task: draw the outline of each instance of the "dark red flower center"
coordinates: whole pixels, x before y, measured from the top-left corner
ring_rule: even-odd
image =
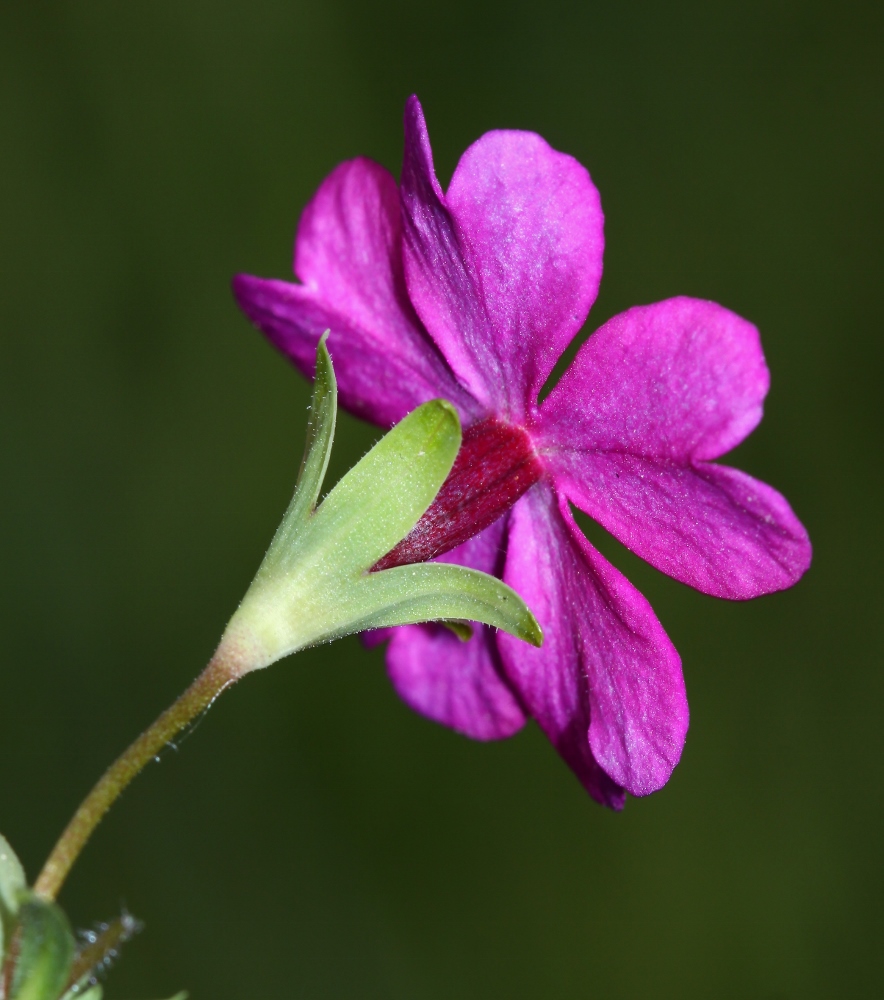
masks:
[[[451,471],[434,501],[406,538],[374,565],[373,571],[426,561],[447,552],[471,538],[498,519],[541,477],[543,470],[528,433],[523,429],[492,417],[470,426],[464,433],[461,446]]]

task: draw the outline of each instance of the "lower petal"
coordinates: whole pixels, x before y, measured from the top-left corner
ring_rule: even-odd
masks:
[[[634,795],[646,795],[664,786],[680,757],[688,725],[688,711],[680,659],[645,598],[580,534],[565,500],[541,485],[529,492],[511,511],[504,580],[526,600],[544,630],[545,644],[538,650],[503,635],[497,636],[506,674],[530,714],[534,717],[595,799],[615,808],[622,806],[624,789]]]
[[[422,714],[474,739],[489,740],[508,737],[519,730],[527,720],[515,694],[503,676],[495,632],[487,626],[476,624],[471,638],[465,642],[442,624],[429,624],[397,627],[364,634],[364,641],[371,645],[390,637],[387,653],[388,673],[397,692],[408,705]],[[447,553],[440,561],[451,562],[499,576],[502,570],[504,553],[502,546],[506,520],[505,516],[472,539]]]
[[[387,651],[387,665],[390,678],[398,694],[409,706],[424,715],[474,739],[490,740],[508,737],[518,731],[525,723],[525,716],[513,692],[501,677],[499,656],[493,631],[486,626],[476,626],[472,638],[465,642],[441,624],[406,626],[396,629]]]

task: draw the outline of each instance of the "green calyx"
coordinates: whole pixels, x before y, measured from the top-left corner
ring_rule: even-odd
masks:
[[[305,456],[293,499],[250,588],[228,626],[219,649],[241,674],[262,667],[298,650],[366,629],[429,621],[448,621],[462,638],[469,638],[469,621],[483,622],[539,646],[543,634],[529,609],[512,589],[489,575],[447,563],[428,563],[404,566],[373,573],[369,569],[407,535],[432,502],[449,473],[462,441],[457,411],[445,400],[434,400],[417,408],[382,438],[317,507],[334,436],[337,388],[331,360],[325,344],[326,334],[318,345],[315,383]]]

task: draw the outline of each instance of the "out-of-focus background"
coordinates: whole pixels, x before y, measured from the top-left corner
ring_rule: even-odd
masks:
[[[583,335],[623,308],[683,293],[719,301],[759,325],[774,380],[764,423],[731,461],[783,490],[809,528],[815,547],[814,567],[794,591],[739,606],[706,598],[653,572],[596,531],[592,536],[648,596],[683,657],[693,720],[683,760],[666,789],[613,815],[593,804],[533,726],[506,743],[476,745],[409,712],[387,684],[382,655],[348,639],[253,675],[220,702],[190,739],[140,778],[101,827],[61,897],[80,927],[128,908],[147,922],[108,980],[109,999],[162,997],[187,986],[194,1000],[321,998],[838,998],[881,996],[883,770],[881,576],[883,6],[856,2],[495,3],[459,0],[446,4],[203,0],[33,2],[0,6],[0,706],[0,826],[34,875],[78,801],[111,758],[186,685],[210,655],[289,498],[303,441],[309,386],[238,314],[228,289],[234,271],[288,277],[294,225],[317,184],[342,159],[366,153],[399,173],[402,104],[413,90],[423,99],[443,184],[468,143],[497,126],[535,130],[588,166],[604,200],[607,244],[602,292]],[[370,446],[378,432],[343,416],[331,472],[337,476]]]

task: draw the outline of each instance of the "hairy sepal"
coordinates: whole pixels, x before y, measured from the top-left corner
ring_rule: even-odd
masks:
[[[307,446],[294,497],[251,586],[222,638],[242,674],[265,666],[297,650],[366,629],[435,620],[465,619],[483,622],[539,645],[541,633],[533,616],[515,592],[495,578],[448,564],[425,564],[369,573],[378,560],[406,537],[433,502],[454,464],[462,439],[459,419],[453,406],[445,400],[432,400],[417,408],[391,430],[340,481],[320,505],[316,506],[328,462],[336,415],[336,384],[324,337],[317,347],[316,377]]]
[[[326,343],[329,334],[327,330],[321,337],[317,346],[315,376],[304,452],[294,495],[272,542],[260,571],[268,573],[282,561],[296,543],[297,536],[312,515],[318,502],[330,458],[336,424],[337,404],[337,385],[333,367]]]

